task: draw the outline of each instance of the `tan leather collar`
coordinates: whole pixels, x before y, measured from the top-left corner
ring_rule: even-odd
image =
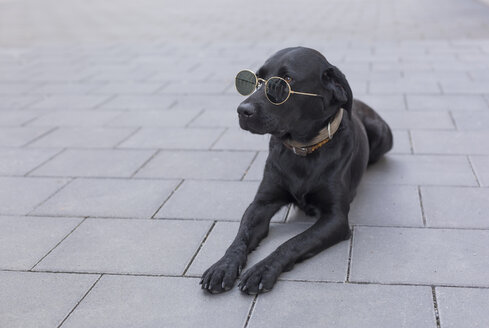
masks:
[[[343,115],[343,108],[340,108],[334,118],[330,121],[326,127],[319,131],[318,135],[306,144],[302,143],[289,139],[283,141],[283,144],[294,152],[294,154],[301,156],[306,156],[311,153],[318,149],[332,139],[334,135],[338,129],[341,123]]]

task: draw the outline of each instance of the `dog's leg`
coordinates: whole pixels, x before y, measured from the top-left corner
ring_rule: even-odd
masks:
[[[231,289],[241,269],[246,263],[248,253],[251,252],[268,233],[270,220],[273,216],[280,208],[288,203],[284,198],[280,197],[283,192],[262,183],[253,202],[249,206],[243,215],[237,235],[223,257],[203,273],[201,282],[202,288],[212,293],[219,293]]]
[[[255,294],[271,290],[276,281],[281,273],[290,270],[296,263],[313,256],[323,250],[341,241],[349,238],[350,232],[346,215],[338,213],[325,216],[321,216],[315,224],[305,231],[289,240],[280,246],[272,253],[267,257],[245,272],[242,276],[239,286],[242,291],[249,294]]]

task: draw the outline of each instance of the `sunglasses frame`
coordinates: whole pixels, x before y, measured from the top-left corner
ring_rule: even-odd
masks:
[[[260,82],[265,83],[265,95],[268,101],[273,104],[276,105],[280,105],[284,103],[289,99],[291,94],[295,94],[309,96],[322,97],[322,95],[295,91],[292,90],[290,84],[283,78],[277,76],[273,76],[267,79],[267,80],[257,77],[255,72],[252,71],[247,69],[245,69],[238,72],[235,78],[235,86],[239,94],[240,93],[241,94],[237,88],[236,83],[239,74],[244,71],[251,73],[252,73],[255,78],[255,87],[253,91],[248,94],[242,96],[248,96],[255,92],[258,87],[258,83]],[[267,92],[266,92],[268,84],[268,82],[272,79],[279,79],[286,83],[286,84],[288,88],[289,92],[285,100],[279,103],[273,102],[268,96]]]

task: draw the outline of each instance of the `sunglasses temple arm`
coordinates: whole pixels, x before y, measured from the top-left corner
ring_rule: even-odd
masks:
[[[312,96],[323,97],[322,95],[309,93],[299,92],[294,91],[290,91],[291,94],[297,94],[301,95]]]

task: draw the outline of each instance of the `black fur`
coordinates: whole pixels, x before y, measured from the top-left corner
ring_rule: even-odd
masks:
[[[238,108],[240,125],[243,129],[260,134],[271,133],[268,156],[262,181],[253,201],[244,213],[237,236],[222,258],[208,269],[202,276],[201,287],[212,293],[219,293],[231,289],[241,270],[246,264],[247,256],[268,233],[270,219],[282,206],[293,203],[306,212],[318,216],[318,220],[307,230],[284,243],[266,258],[246,271],[240,278],[240,289],[250,295],[271,290],[281,273],[292,269],[294,264],[312,256],[337,243],[350,237],[350,228],[348,222],[348,212],[361,178],[368,164],[376,161],[386,152],[391,149],[393,140],[391,130],[382,118],[366,104],[353,99],[352,92],[346,79],[339,69],[329,63],[319,52],[306,48],[298,47],[281,50],[267,60],[257,73],[258,77],[266,79],[272,76],[291,77],[290,87],[295,91],[320,94],[323,98],[292,94],[287,102],[281,105],[274,105],[266,99],[263,86],[242,102]],[[345,111],[341,125],[331,141],[306,157],[297,156],[281,142],[288,137],[303,143],[311,140],[334,116],[341,106]]]

